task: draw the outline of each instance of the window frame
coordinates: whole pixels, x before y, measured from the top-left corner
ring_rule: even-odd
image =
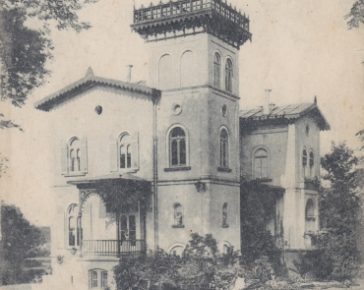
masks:
[[[175,202],[173,205],[173,222],[172,227],[175,228],[184,228],[184,210],[183,205],[179,202]]]
[[[229,160],[230,154],[229,155],[230,151],[229,145],[230,147],[229,138],[229,133],[226,127],[222,127],[219,131],[219,168],[222,169],[229,169],[229,164],[230,164]],[[222,137],[223,132],[225,132],[226,136]]]
[[[314,158],[315,158],[313,150],[310,150],[308,157],[308,165],[310,173],[310,176],[311,178],[314,177],[314,170],[315,162]]]
[[[234,76],[233,62],[231,58],[229,56],[227,59],[226,57],[224,72],[225,70],[225,84],[224,88],[227,92],[232,93],[233,91],[233,74]]]
[[[308,155],[306,147],[305,149],[304,147],[302,151],[301,164],[303,172],[303,177],[306,178],[307,176],[308,159]]]
[[[227,202],[224,202],[222,206],[222,226],[223,228],[227,228],[229,227],[228,218],[228,209],[229,207]]]
[[[184,170],[188,170],[190,169],[189,164],[189,136],[188,132],[185,127],[179,124],[174,124],[176,125],[171,126],[167,132],[166,137],[167,156],[168,164],[168,168],[165,169],[165,171]],[[173,141],[177,141],[177,164],[173,164],[173,150],[172,145],[173,147]],[[173,137],[171,136],[174,130],[178,129],[177,128],[181,129],[184,134],[183,138],[179,137]],[[181,140],[183,140],[184,138],[184,147],[185,163],[181,163]]]
[[[118,169],[122,171],[129,170],[133,169],[132,168],[133,160],[132,143],[131,136],[128,132],[123,132],[125,133],[120,134],[118,141]],[[124,167],[122,167],[122,156],[121,158],[122,152],[122,147],[125,148],[124,159]],[[126,141],[122,141],[125,140],[126,138]]]
[[[213,84],[216,88],[220,89],[221,87],[221,54],[217,51],[215,51],[213,57]]]
[[[67,206],[65,219],[66,227],[66,247],[69,249],[78,248],[80,245],[81,234],[82,230],[80,226],[79,207],[77,203],[72,203]],[[73,226],[71,231],[71,228],[71,219],[75,220],[74,221],[74,229]],[[72,235],[73,243],[70,243],[71,239],[71,235]]]
[[[88,270],[88,289],[105,289],[107,286],[108,288],[108,271],[104,269],[98,268],[93,268]],[[106,275],[106,279],[105,277]]]
[[[259,146],[253,150],[252,159],[252,171],[253,179],[262,180],[269,180],[271,179],[270,170],[270,153],[268,148],[264,146]],[[266,159],[265,160],[265,176],[263,176],[264,170],[263,172],[264,166],[263,167],[261,162],[261,164],[259,172],[259,177],[257,174],[257,169],[256,171],[257,165],[257,159],[262,160]],[[263,156],[257,156],[258,151],[264,151],[265,153],[265,157]]]
[[[64,177],[79,176],[83,176],[87,174],[88,170],[88,158],[87,139],[84,137],[81,138],[77,136],[72,136],[74,137],[69,138],[66,142],[62,141],[62,149],[60,158],[61,166],[61,173]]]
[[[81,172],[81,154],[82,156],[81,147],[81,140],[77,137],[71,137],[68,143],[68,170],[70,174],[77,174]],[[74,155],[74,157],[71,156]]]

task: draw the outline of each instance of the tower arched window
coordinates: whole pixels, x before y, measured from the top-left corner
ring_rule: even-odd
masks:
[[[173,215],[174,221],[173,226],[176,227],[182,227],[184,226],[183,209],[182,205],[179,203],[175,203],[173,206]]]
[[[308,158],[307,151],[305,148],[302,153],[302,165],[304,177],[306,177],[307,173],[307,160]]]
[[[217,51],[214,55],[214,85],[216,88],[220,88],[220,84],[221,80],[220,76],[221,74],[221,57],[219,53]]]
[[[228,204],[229,203],[225,202],[222,207],[222,227],[228,227]]]
[[[67,225],[67,243],[68,247],[76,247],[79,245],[80,241],[80,233],[81,235],[80,222],[78,213],[78,208],[77,204],[71,204],[67,209],[66,221]]]
[[[266,149],[262,148],[260,148],[254,152],[254,160],[253,169],[254,167],[253,174],[254,178],[259,179],[266,178],[270,177],[268,175],[268,153]]]
[[[70,172],[80,172],[81,170],[81,147],[80,140],[76,137],[75,137],[71,139],[69,145],[69,165],[68,167]]]
[[[132,148],[131,139],[129,135],[130,134],[125,134],[121,136],[119,144],[119,165],[121,169],[125,169],[133,167],[132,166]]]
[[[184,130],[180,127],[175,127],[170,131],[169,136],[169,150],[170,166],[183,166],[187,164],[186,140],[186,134]]]
[[[228,168],[229,164],[228,160],[229,154],[228,155],[229,147],[228,134],[226,129],[224,127],[220,132],[220,167],[227,168]]]
[[[229,57],[226,61],[225,66],[225,90],[229,92],[232,92],[232,88],[233,70],[233,64],[230,58]]]

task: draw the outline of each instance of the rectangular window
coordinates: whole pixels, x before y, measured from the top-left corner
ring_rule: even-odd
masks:
[[[94,288],[98,287],[98,279],[97,274],[98,274],[96,270],[90,270],[89,273],[89,288]]]
[[[108,274],[107,271],[102,271],[101,274],[101,288],[103,288],[103,289],[107,287]]]

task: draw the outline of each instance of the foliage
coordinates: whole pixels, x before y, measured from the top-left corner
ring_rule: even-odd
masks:
[[[38,254],[37,248],[45,242],[44,237],[40,229],[35,226],[30,224],[24,217],[18,208],[11,205],[2,205],[1,210],[1,224],[3,248],[4,268],[1,269],[2,273],[2,284],[10,284],[30,282],[35,276],[39,274],[38,272],[30,273],[25,271],[23,266],[26,258],[33,257]]]
[[[330,261],[332,271],[327,275],[331,278],[341,280],[353,278],[357,272],[359,263],[358,238],[360,223],[361,206],[358,188],[358,173],[355,168],[359,160],[354,156],[353,151],[344,144],[341,144],[332,146],[332,151],[324,156],[321,161],[322,167],[327,173],[322,177],[330,183],[330,187],[322,190],[320,197],[320,214],[322,225],[328,233],[321,239],[320,243],[323,248],[322,257],[323,262]]]
[[[240,207],[241,209],[241,227],[242,263],[247,266],[255,266],[255,263],[260,263],[260,259],[264,259],[268,258],[269,263],[272,263],[275,271],[280,274],[283,274],[284,268],[280,258],[281,254],[275,243],[274,238],[266,227],[268,223],[275,216],[275,206],[271,206],[276,203],[276,196],[270,190],[255,182],[242,182],[241,189]]]
[[[347,24],[350,29],[353,28],[357,28],[362,24],[364,23],[364,0],[358,0],[354,2],[351,8],[349,13],[345,16],[346,21],[347,19]]]
[[[310,251],[300,254],[297,260],[294,261],[295,268],[297,269],[301,277],[305,277],[309,275],[314,275],[314,277],[320,279],[324,279],[328,277],[332,272],[332,261],[329,257],[325,256],[321,250],[315,251]]]
[[[2,0],[0,8],[0,83],[1,101],[8,100],[15,106],[23,106],[29,93],[43,82],[44,78],[49,72],[45,67],[46,61],[52,57],[52,52],[53,46],[50,31],[50,24],[55,24],[58,29],[65,29],[69,28],[79,31],[91,27],[88,23],[80,21],[77,14],[83,7],[87,3],[95,2],[95,0],[67,0],[63,1],[53,0],[31,0],[27,1],[13,0]],[[0,128],[20,127],[11,120],[6,120],[3,114],[0,114]]]
[[[236,270],[233,266],[238,259],[236,252],[230,251],[229,258],[225,257],[224,260],[218,252],[216,241],[210,234],[203,237],[197,234],[192,234],[190,240],[183,253],[182,257],[168,254],[161,250],[157,251],[153,256],[136,258],[130,257],[122,258],[121,262],[114,269],[115,278],[118,289],[130,289],[140,287],[149,283],[152,289],[206,289],[212,287],[226,289],[233,281],[236,276]]]

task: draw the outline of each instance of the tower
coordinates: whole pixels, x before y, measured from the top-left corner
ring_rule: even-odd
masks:
[[[158,106],[156,122],[156,173],[154,199],[154,236],[155,245],[168,250],[177,251],[188,241],[191,231],[204,235],[210,233],[216,238],[221,246],[232,246],[236,249],[240,249],[240,200],[239,129],[239,79],[238,56],[240,46],[251,37],[249,30],[249,19],[226,3],[219,0],[179,0],[139,8],[134,11],[134,22],[131,27],[144,38],[149,54],[150,86],[160,89],[162,93]]]

